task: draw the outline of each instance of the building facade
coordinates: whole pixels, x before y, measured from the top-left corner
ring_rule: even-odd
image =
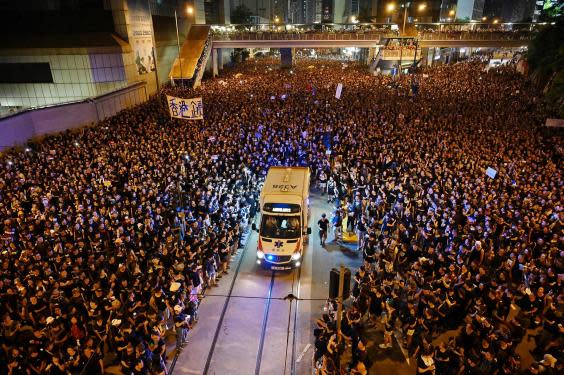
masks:
[[[514,0],[510,2],[502,0],[486,0],[484,7],[484,16],[491,20],[494,19],[498,19],[504,22],[529,22],[536,21],[535,16],[535,12],[539,14],[541,13],[537,12],[538,7],[537,3],[541,3],[541,1],[535,0]]]
[[[206,23],[205,0],[180,1],[172,0],[74,0],[40,1],[33,0],[25,2],[0,2],[4,22],[0,23],[0,30],[4,37],[0,49],[0,112],[80,101],[144,82],[149,95],[156,92],[160,85],[169,79],[167,75],[177,53],[175,10],[177,15],[180,38],[184,38],[191,23]],[[224,1],[213,0],[214,4],[208,11],[210,22],[227,22],[229,15],[229,8]]]
[[[468,20],[466,21],[474,20],[479,21],[483,17],[484,5],[485,0],[458,0],[456,8],[456,18],[459,20]]]

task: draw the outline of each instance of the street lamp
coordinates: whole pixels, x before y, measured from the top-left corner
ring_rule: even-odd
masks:
[[[497,24],[499,21],[500,20],[494,19],[493,22],[495,24]]]
[[[484,22],[487,21],[488,18],[485,16],[483,17],[482,18],[483,23]]]
[[[389,14],[390,13],[394,12],[395,8],[395,4],[393,3],[388,3],[386,6],[386,10]],[[391,22],[391,15],[390,18],[388,22]]]
[[[403,5],[404,9],[403,25],[402,30],[402,34],[405,34],[405,29],[407,17],[407,14],[408,6],[410,6],[410,3],[406,4]],[[425,4],[427,3],[423,3],[419,4],[417,9],[421,12],[425,10],[427,5]]]
[[[278,16],[275,16],[274,22],[277,23],[279,23],[280,20]]]
[[[176,8],[174,11],[175,21],[177,40],[177,45],[179,64],[180,72],[181,86],[184,87],[183,76],[182,66],[180,44],[179,39],[179,35],[178,20]],[[186,8],[186,13],[189,15],[193,15],[194,11],[194,10],[193,6],[189,5]]]
[[[177,41],[178,58],[179,62],[180,74],[181,84],[182,88],[184,88],[183,77],[182,66],[180,49],[179,36],[178,22],[177,13],[176,9],[174,10],[175,20],[176,29]]]

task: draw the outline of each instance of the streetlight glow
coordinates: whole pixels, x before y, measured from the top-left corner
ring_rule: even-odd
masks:
[[[455,14],[455,10],[450,10],[449,12],[449,16],[454,16]]]
[[[495,24],[496,24],[500,21],[496,19],[492,22]]]
[[[189,15],[192,15],[194,12],[194,8],[191,6],[187,6],[186,10]]]
[[[423,3],[419,5],[418,8],[419,11],[422,11],[427,8],[425,7],[428,6],[424,3]]]
[[[391,3],[387,4],[386,8],[388,12],[391,12],[395,10],[395,5],[394,3]]]
[[[485,15],[483,18],[482,16],[482,21],[487,21],[487,17]]]

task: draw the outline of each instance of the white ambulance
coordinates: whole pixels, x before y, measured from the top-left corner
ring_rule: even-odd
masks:
[[[310,170],[306,167],[270,167],[260,197],[261,221],[258,229],[254,223],[252,228],[259,231],[257,254],[257,264],[276,270],[289,269],[300,266],[304,245],[312,229],[308,227],[309,217],[309,196]]]

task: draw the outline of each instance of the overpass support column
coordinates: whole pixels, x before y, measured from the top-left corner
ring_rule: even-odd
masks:
[[[218,68],[219,70],[223,70],[224,62],[224,57],[223,55],[225,51],[222,49],[217,49],[218,55]]]
[[[218,50],[213,48],[212,49],[212,75],[214,78],[218,76]]]
[[[293,57],[293,49],[291,48],[280,48],[281,62],[281,67],[284,68],[291,68],[293,65],[293,61],[292,63]]]
[[[421,48],[421,59],[422,57],[421,65],[424,66],[428,66],[429,64],[429,48],[425,47],[423,48]]]
[[[366,60],[366,64],[370,67],[373,59],[376,55],[376,48],[372,47],[370,47],[369,49],[368,47],[368,52]]]

